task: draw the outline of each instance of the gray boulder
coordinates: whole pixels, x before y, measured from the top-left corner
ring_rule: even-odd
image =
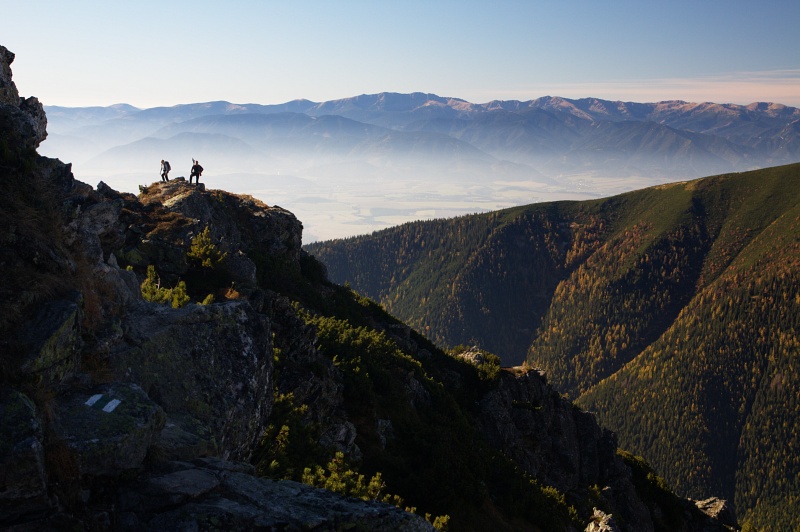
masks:
[[[158,443],[165,456],[176,456],[193,449],[197,454],[216,453],[225,458],[248,460],[266,425],[272,406],[272,355],[270,322],[265,316],[254,311],[248,302],[242,300],[205,306],[192,304],[177,310],[166,305],[142,303],[131,310],[124,322],[123,338],[110,348],[109,361],[114,373],[124,379],[138,384],[166,411],[169,429]]]
[[[74,391],[54,399],[54,417],[52,425],[54,436],[73,452],[80,476],[118,476],[126,471],[140,468],[151,445],[164,424],[164,411],[150,399],[139,386],[129,383],[114,383],[79,391]]]

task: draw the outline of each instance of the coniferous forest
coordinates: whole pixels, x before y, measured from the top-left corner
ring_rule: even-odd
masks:
[[[475,344],[499,356],[505,366],[524,364],[545,369],[552,384],[582,407],[597,413],[600,423],[617,432],[622,447],[645,457],[680,494],[697,497],[710,492],[733,501],[744,529],[787,530],[800,525],[800,456],[798,395],[800,391],[800,164],[658,186],[594,201],[544,203],[452,219],[411,223],[365,236],[308,245],[306,249],[326,265],[332,281],[346,282],[425,334],[438,345]]]

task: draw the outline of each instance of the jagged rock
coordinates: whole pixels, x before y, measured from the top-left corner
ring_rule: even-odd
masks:
[[[430,531],[434,528],[421,517],[387,504],[344,497],[331,492],[290,481],[277,481],[256,478],[250,474],[251,468],[247,465],[221,461],[197,461],[193,463],[172,463],[168,472],[152,475],[121,490],[118,500],[119,513],[114,528],[120,530],[208,530],[213,529],[236,530],[389,530]]]
[[[12,74],[10,66],[16,56],[0,44],[0,107],[5,107],[5,111],[8,112],[16,126],[13,131],[17,140],[23,140],[22,145],[28,148],[36,148],[47,136],[46,128],[47,122],[43,106],[35,97],[21,99],[12,78]]]
[[[594,507],[591,523],[585,528],[585,532],[621,532],[612,515],[609,515]]]
[[[150,446],[164,424],[164,411],[150,399],[138,385],[127,383],[115,383],[81,391],[76,391],[57,397],[54,401],[54,413],[53,428],[55,436],[75,454],[80,475],[101,476],[118,476],[127,471],[141,467]]]
[[[323,432],[319,441],[323,446],[341,451],[352,459],[357,461],[361,459],[361,452],[355,442],[357,431],[353,423],[347,421],[345,422],[333,425]]]
[[[0,44],[0,105],[4,105],[19,106],[19,94],[15,84],[12,79],[12,74],[10,66],[16,55]]]
[[[24,394],[11,390],[2,390],[0,394],[0,527],[19,519],[26,514],[31,513],[35,514],[47,510],[50,505],[47,488],[43,447],[43,433],[33,402]]]
[[[36,315],[20,333],[21,344],[26,347],[28,355],[21,366],[21,371],[42,380],[44,385],[57,386],[70,379],[80,367],[80,349],[82,345],[80,334],[80,309],[83,297],[79,292],[72,292],[67,298],[55,300],[44,304]]]
[[[187,447],[213,448],[223,456],[246,460],[252,452],[264,428],[272,406],[272,359],[270,323],[264,315],[256,313],[247,301],[235,301],[205,306],[192,304],[180,309],[154,304],[141,304],[130,310],[125,323],[124,341],[111,347],[109,362],[117,374],[142,386],[154,400],[164,408],[170,422],[180,429],[167,434],[173,436],[180,431],[207,442],[205,446],[196,440]],[[174,441],[168,438],[160,442],[168,454]],[[184,447],[187,440],[178,443]]]
[[[409,371],[406,376],[405,383],[405,390],[409,404],[414,408],[418,408],[431,405],[431,399],[430,394],[424,386],[415,376],[414,371]]]
[[[481,402],[480,420],[483,432],[489,442],[515,461],[524,470],[532,476],[564,493],[574,493],[589,485],[610,486],[605,492],[616,510],[627,523],[636,523],[637,531],[653,530],[654,526],[648,509],[637,495],[632,483],[630,470],[616,454],[617,445],[613,434],[600,428],[592,415],[576,408],[550,387],[538,370],[514,368],[501,372],[497,387],[485,395]]]
[[[727,501],[716,497],[713,497],[698,501],[695,501],[695,506],[702,512],[713,519],[733,528],[737,527],[737,522],[733,508],[729,505]]]

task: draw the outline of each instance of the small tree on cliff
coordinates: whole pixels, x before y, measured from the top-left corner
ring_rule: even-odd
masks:
[[[221,252],[217,246],[211,239],[209,225],[206,228],[192,239],[191,248],[187,255],[191,259],[199,261],[202,267],[213,269],[220,265],[227,257],[227,253]]]
[[[212,240],[210,227],[206,226],[204,230],[192,238],[190,250],[186,254],[189,269],[186,273],[186,278],[193,291],[192,295],[205,303],[213,302],[213,294],[218,293],[225,288],[230,286],[232,279],[225,265],[228,254],[221,251],[216,243]]]
[[[180,281],[173,289],[161,287],[160,278],[157,274],[153,265],[149,265],[147,269],[147,276],[140,286],[143,299],[150,302],[165,303],[171,303],[173,308],[179,308],[184,306],[190,299],[186,292],[186,285],[184,281]]]

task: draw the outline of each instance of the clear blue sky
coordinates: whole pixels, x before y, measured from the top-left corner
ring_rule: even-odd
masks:
[[[530,100],[541,96],[592,97],[629,101],[657,101],[671,99],[745,104],[755,101],[773,101],[800,107],[800,0],[542,1],[448,1],[286,0],[279,2],[251,0],[206,1],[0,0],[0,43],[16,54],[13,77],[22,96],[36,96],[46,105],[84,106],[124,103],[147,107],[220,100],[242,103],[280,103],[299,98],[323,101],[386,91],[406,93],[420,91],[481,103],[496,99]]]

